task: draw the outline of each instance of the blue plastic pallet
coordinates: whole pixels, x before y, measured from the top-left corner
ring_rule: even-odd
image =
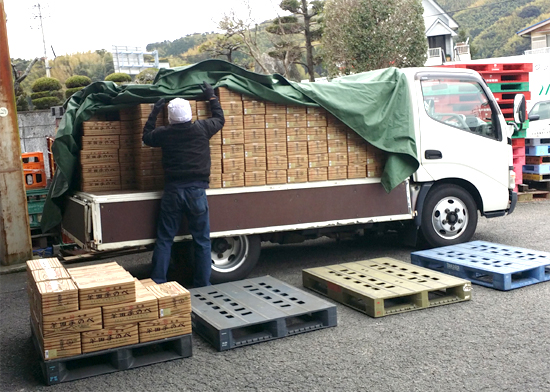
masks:
[[[219,351],[223,351],[242,346],[334,326],[337,325],[336,306],[324,300],[269,276],[262,277],[198,288],[190,290],[192,303],[192,320],[193,330],[210,343]]]
[[[522,287],[533,284],[550,280],[550,253],[522,248],[508,246],[482,241],[475,241],[467,243],[414,252],[410,255],[413,264],[443,272],[447,274],[467,279],[476,284],[505,291]]]
[[[543,156],[550,155],[550,146],[526,146],[525,149],[525,155],[530,156]]]
[[[534,174],[550,174],[550,164],[542,164],[540,165],[524,165],[523,168],[523,172]]]

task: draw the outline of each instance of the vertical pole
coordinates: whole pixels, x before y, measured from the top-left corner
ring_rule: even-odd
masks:
[[[0,158],[0,264],[5,265],[21,263],[32,258],[32,247],[30,233],[26,194],[22,167],[21,154],[13,81],[11,62],[9,54],[4,0],[0,0]]]

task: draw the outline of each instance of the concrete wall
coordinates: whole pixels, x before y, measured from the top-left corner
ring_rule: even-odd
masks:
[[[47,143],[47,137],[54,137],[56,132],[56,117],[53,117],[50,110],[42,110],[38,111],[18,112],[18,122],[22,153],[29,152],[35,152],[39,151],[43,152],[46,169],[46,174],[49,180],[49,165]]]

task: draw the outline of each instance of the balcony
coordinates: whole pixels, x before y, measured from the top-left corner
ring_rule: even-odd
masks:
[[[525,56],[526,55],[537,54],[546,54],[550,53],[550,47],[543,47],[545,48],[541,48],[529,50],[524,51]]]

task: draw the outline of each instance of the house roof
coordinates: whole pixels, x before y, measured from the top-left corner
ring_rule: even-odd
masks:
[[[550,18],[544,20],[532,25],[517,32],[515,33],[520,36],[531,34],[530,33],[539,28],[548,24],[550,24]]]
[[[437,15],[444,15],[449,21],[448,25],[453,29],[457,29],[459,26],[457,22],[446,12],[439,5],[435,0],[423,0],[423,2],[425,2],[429,3],[436,9],[438,13]],[[427,15],[430,16],[436,16],[434,15]]]
[[[426,29],[425,35],[428,37],[432,36],[445,35],[457,36],[457,33],[448,26],[442,19],[438,18],[430,27]]]

